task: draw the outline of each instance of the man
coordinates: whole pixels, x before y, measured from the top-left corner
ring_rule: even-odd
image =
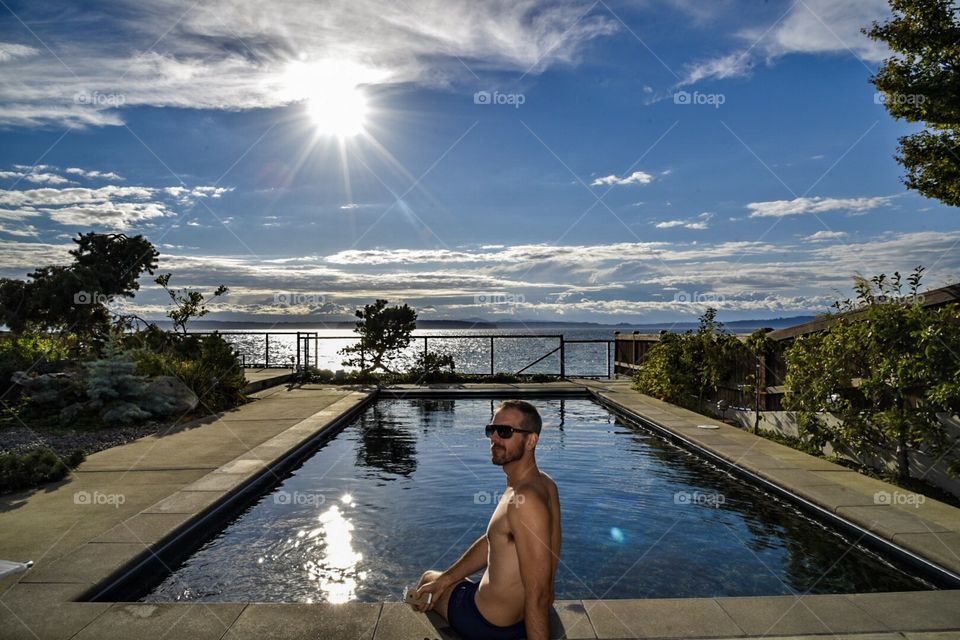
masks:
[[[527,401],[509,400],[500,404],[485,434],[490,438],[492,463],[502,467],[507,477],[507,487],[496,507],[484,535],[474,542],[456,563],[443,572],[433,570],[425,571],[418,585],[418,596],[432,594],[431,603],[419,607],[420,611],[435,610],[466,640],[507,640],[511,639],[546,640],[549,636],[549,612],[554,599],[554,580],[561,547],[561,528],[558,490],[554,481],[537,467],[535,452],[542,426],[542,420],[536,408]],[[484,574],[478,584],[466,578],[485,567]]]

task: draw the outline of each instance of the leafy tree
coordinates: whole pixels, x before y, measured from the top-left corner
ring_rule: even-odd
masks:
[[[696,408],[701,409],[705,398],[715,397],[720,385],[730,376],[738,350],[744,349],[738,339],[727,331],[716,318],[717,309],[708,308],[701,318],[697,332],[688,331],[682,334],[664,333],[660,340],[648,353],[634,376],[634,385],[637,390],[681,406],[693,406],[692,398],[696,398]]]
[[[205,298],[200,291],[185,289],[171,289],[168,284],[172,274],[168,273],[158,276],[155,280],[166,292],[175,307],[167,311],[167,315],[172,321],[176,332],[187,335],[187,324],[190,319],[206,316],[210,312],[205,306]],[[211,297],[218,297],[227,293],[229,289],[221,283],[213,293]]]
[[[85,336],[103,336],[109,327],[110,312],[106,306],[116,298],[132,298],[139,287],[138,278],[145,271],[153,275],[158,254],[153,245],[142,236],[129,237],[123,234],[98,234],[92,232],[80,235],[72,241],[78,246],[69,252],[73,257],[73,263],[65,266],[47,266],[38,269],[28,275],[29,280],[0,279],[0,323],[6,324],[14,333],[21,333],[30,329],[70,332]]]
[[[874,23],[869,30],[862,30],[872,39],[884,42],[898,55],[887,59],[872,81],[876,88],[884,94],[886,107],[892,116],[912,122],[924,122],[926,130],[900,138],[897,160],[908,170],[904,183],[927,197],[938,199],[951,206],[960,206],[960,22],[954,0],[890,0],[893,17],[884,24]]]
[[[348,357],[341,363],[345,366],[359,367],[362,371],[372,371],[381,369],[389,373],[397,373],[387,366],[398,358],[411,342],[413,331],[416,327],[416,311],[406,304],[391,307],[387,307],[388,300],[379,299],[375,303],[355,312],[357,319],[355,331],[361,338],[357,344],[340,349],[340,353]]]
[[[954,303],[937,308],[925,307],[919,290],[923,269],[919,266],[907,280],[909,288],[905,294],[899,272],[890,279],[882,274],[871,279],[856,278],[856,300],[837,303],[838,317],[826,332],[798,338],[786,354],[788,368],[785,407],[796,410],[803,434],[819,447],[828,442],[867,457],[893,454],[899,479],[910,479],[910,453],[922,450],[931,454],[953,455],[946,460],[952,471],[959,470],[957,453],[951,454],[945,428],[936,413],[960,410],[960,312]],[[830,425],[825,417],[832,416],[840,422]]]

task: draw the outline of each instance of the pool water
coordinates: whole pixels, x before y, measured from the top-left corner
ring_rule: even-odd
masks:
[[[499,401],[489,399],[379,400],[171,573],[145,597],[144,601],[372,602],[401,599],[402,590],[428,568],[447,568],[482,533],[506,482],[503,470],[490,462],[489,443],[482,432]],[[557,599],[698,597],[841,593],[931,589],[932,585],[903,571],[841,533],[807,517],[788,504],[647,431],[620,420],[589,399],[535,400],[546,424],[537,451],[538,465],[558,482],[562,509],[563,545],[555,589]]]

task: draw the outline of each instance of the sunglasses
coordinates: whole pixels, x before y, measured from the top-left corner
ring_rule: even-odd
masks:
[[[533,431],[515,428],[509,425],[493,424],[489,424],[485,426],[485,434],[488,439],[495,431],[501,439],[508,439],[512,436],[514,432],[525,433],[531,433]]]

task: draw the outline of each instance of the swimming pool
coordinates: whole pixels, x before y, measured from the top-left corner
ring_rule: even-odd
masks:
[[[424,569],[448,567],[482,532],[505,483],[503,471],[490,463],[489,444],[482,431],[500,400],[471,399],[386,399],[372,404],[355,420],[171,572],[144,597],[144,601],[329,602],[399,600],[402,588],[416,580]],[[624,422],[590,399],[536,399],[546,424],[537,452],[538,465],[558,482],[563,514],[563,548],[555,586],[557,599],[705,597],[927,590],[933,585],[900,569],[846,535],[804,515],[798,509],[639,427]]]

